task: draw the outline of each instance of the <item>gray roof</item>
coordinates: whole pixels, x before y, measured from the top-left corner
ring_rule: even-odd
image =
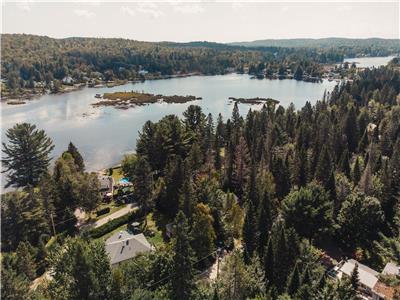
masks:
[[[376,277],[380,274],[376,271],[360,263],[353,259],[349,259],[349,260],[345,262],[341,268],[338,270],[349,276],[350,276],[354,269],[356,263],[358,264],[359,280],[363,285],[372,289],[378,281],[378,277]]]
[[[392,262],[388,262],[382,272],[383,275],[400,275],[400,266],[399,266]]]
[[[100,185],[100,189],[102,190],[104,189],[111,190],[113,186],[114,182],[113,178],[110,176],[99,175],[98,178]]]
[[[106,240],[106,244],[105,249],[110,258],[111,265],[130,259],[134,257],[140,253],[151,251],[152,247],[149,243],[146,238],[142,233],[134,235],[126,231],[122,231],[115,234]]]

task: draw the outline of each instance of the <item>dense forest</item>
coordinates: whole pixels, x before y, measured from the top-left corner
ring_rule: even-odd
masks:
[[[266,47],[247,47],[205,42],[179,43],[164,42],[158,43],[145,42],[123,39],[91,38],[74,38],[56,39],[43,36],[20,34],[2,34],[1,41],[2,62],[1,67],[3,96],[10,95],[20,95],[26,93],[43,93],[46,89],[55,92],[61,91],[61,83],[86,83],[90,81],[141,80],[146,79],[145,73],[155,77],[193,73],[209,75],[222,74],[235,70],[241,72],[248,68],[267,65],[268,70],[281,73],[290,68],[294,71],[300,66],[305,71],[316,76],[321,75],[321,64],[341,62],[345,56],[364,55],[384,55],[398,51],[391,41],[384,41],[375,45],[365,44],[358,46],[343,46],[334,42],[331,47],[278,47],[274,45]]]
[[[122,162],[123,174],[133,182],[133,191],[141,209],[123,221],[139,220],[145,232],[149,215],[153,216],[157,225],[173,223],[172,239],[166,239],[158,249],[111,268],[102,242],[96,238],[122,224],[107,224],[107,228],[77,231],[73,211],[78,206],[91,213],[99,204],[98,183],[94,175],[85,171],[83,159],[72,142],[50,172],[48,156],[52,149],[52,142],[43,131],[30,124],[18,124],[7,130],[9,144],[3,144],[4,159],[3,164],[8,172],[8,184],[21,189],[2,196],[2,298],[10,299],[305,299],[357,300],[358,274],[355,270],[350,278],[338,281],[326,275],[331,265],[323,260],[326,256],[355,258],[359,261],[380,269],[390,260],[400,264],[400,73],[389,66],[361,72],[357,80],[339,85],[314,105],[309,103],[297,110],[293,104],[285,108],[268,101],[259,111],[250,110],[243,119],[237,102],[228,121],[220,116],[205,115],[199,106],[190,105],[181,118],[170,114],[157,122],[145,122],[137,142],[136,154],[126,156]],[[222,253],[227,253],[215,281],[205,280],[202,274]],[[51,269],[51,278],[34,289],[29,288],[31,280]],[[43,38],[50,43],[66,42]],[[80,39],[70,41],[80,44]]]
[[[275,47],[298,48],[323,48],[327,49],[331,48],[335,48],[340,52],[349,57],[364,55],[371,56],[385,56],[391,54],[400,52],[400,45],[398,39],[392,39],[372,38],[362,39],[340,38],[322,38],[320,39],[275,39],[259,40],[248,42],[239,42],[231,43],[229,45],[251,47]]]

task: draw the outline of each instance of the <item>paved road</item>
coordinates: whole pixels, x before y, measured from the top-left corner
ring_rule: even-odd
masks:
[[[94,225],[95,228],[99,227],[112,220],[118,218],[122,216],[138,209],[138,205],[135,203],[132,203],[128,204],[123,208],[101,219],[95,222]]]

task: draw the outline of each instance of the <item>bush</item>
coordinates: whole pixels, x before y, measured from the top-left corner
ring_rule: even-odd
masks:
[[[135,211],[125,215],[118,218],[114,219],[99,227],[90,230],[89,232],[89,236],[93,238],[98,238],[110,232],[126,223],[134,221],[137,215]]]
[[[97,217],[108,213],[110,212],[110,209],[111,208],[107,207],[102,209],[97,211],[96,214]]]

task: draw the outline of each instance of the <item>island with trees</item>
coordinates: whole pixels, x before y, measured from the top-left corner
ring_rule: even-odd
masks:
[[[132,92],[120,92],[106,93],[101,97],[105,100],[102,100],[92,104],[92,105],[96,107],[101,106],[113,106],[116,108],[120,108],[124,109],[138,105],[143,105],[155,103],[159,102],[172,103],[184,103],[196,100],[200,100],[203,98],[190,95],[184,96],[174,95],[172,96],[156,95],[148,93],[131,91]]]

